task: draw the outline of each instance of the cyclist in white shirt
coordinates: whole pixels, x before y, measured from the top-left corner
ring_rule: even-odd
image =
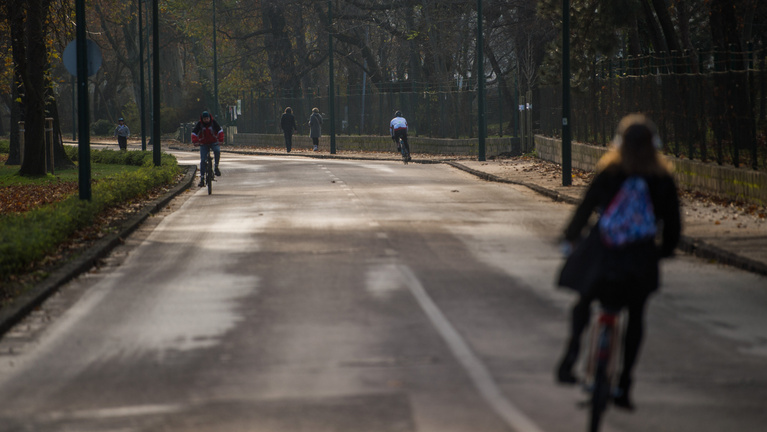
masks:
[[[395,116],[390,123],[390,130],[391,136],[393,140],[397,145],[397,149],[400,153],[402,150],[399,143],[399,140],[401,137],[403,145],[404,145],[408,151],[408,160],[410,160],[410,151],[407,136],[408,127],[406,119],[402,115],[401,111],[396,111]]]

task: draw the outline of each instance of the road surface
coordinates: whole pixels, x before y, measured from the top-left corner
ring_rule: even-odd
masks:
[[[152,218],[99,268],[71,283],[0,341],[0,431],[267,431],[271,432],[486,431],[549,432],[585,430],[586,412],[577,405],[585,398],[579,389],[554,384],[553,370],[563,345],[573,296],[552,286],[561,259],[556,240],[572,209],[519,187],[484,182],[447,166],[282,157],[225,156],[221,162],[222,175],[210,195],[196,188],[175,200],[167,212]],[[663,265],[664,289],[649,306],[647,339],[637,372],[636,414],[609,410],[604,431],[663,432],[765,431],[767,411],[767,281],[762,277],[682,256]],[[197,163],[198,155],[183,152],[181,163]]]

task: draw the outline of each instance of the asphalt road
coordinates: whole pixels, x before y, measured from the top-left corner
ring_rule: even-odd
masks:
[[[271,432],[486,431],[547,432],[585,430],[586,412],[577,405],[585,398],[578,389],[555,386],[552,373],[564,340],[571,294],[553,288],[554,274],[561,261],[556,239],[572,208],[519,187],[484,182],[445,165],[224,155],[213,196],[198,188],[174,200],[169,210],[147,222],[98,269],[74,281],[0,341],[0,431],[267,431]],[[765,278],[683,256],[663,265],[665,288],[649,305],[647,340],[637,373],[636,414],[610,410],[605,431],[647,432],[763,431],[767,420],[767,283]],[[197,163],[196,155],[184,152],[182,163]]]

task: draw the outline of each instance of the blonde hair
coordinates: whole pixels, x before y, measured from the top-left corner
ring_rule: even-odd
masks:
[[[612,170],[619,170],[629,175],[660,175],[669,174],[672,168],[659,151],[661,144],[657,129],[654,123],[643,114],[629,114],[619,122],[611,150],[604,155],[597,164],[597,171]]]
[[[315,107],[315,108],[312,109],[312,112],[315,113],[319,113],[319,109]]]

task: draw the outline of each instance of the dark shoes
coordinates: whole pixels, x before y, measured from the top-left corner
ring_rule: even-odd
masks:
[[[214,169],[214,172],[215,176],[221,176],[221,173],[217,165]]]
[[[578,383],[578,379],[572,372],[571,368],[564,368],[560,366],[557,371],[556,376],[556,381],[561,384],[572,385]]]
[[[577,359],[577,352],[574,354],[568,351],[560,362],[556,371],[556,381],[561,384],[565,384],[570,385],[578,383],[578,378],[574,375],[573,370],[575,363]]]
[[[635,406],[628,396],[628,392],[618,389],[613,399],[613,404],[615,407],[629,411],[633,411],[637,408]]]
[[[198,182],[198,187],[203,187],[205,186],[205,182],[203,178],[201,178],[199,184]]]
[[[622,374],[619,380],[617,388],[613,392],[613,404],[618,408],[630,411],[635,411],[635,406],[629,397],[631,386],[632,388],[632,380],[628,376]]]

